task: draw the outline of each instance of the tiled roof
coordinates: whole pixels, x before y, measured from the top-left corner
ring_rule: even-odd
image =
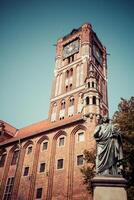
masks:
[[[78,115],[74,115],[74,116],[63,119],[56,122],[51,122],[48,120],[44,120],[39,122],[25,127],[18,130],[13,138],[9,139],[6,141],[1,143],[1,145],[7,144],[8,143],[13,142],[17,140],[33,136],[38,134],[42,132],[50,131],[54,129],[61,128],[59,127],[65,126],[71,123],[73,123],[77,121],[82,120],[83,118],[81,114],[76,114]]]
[[[2,120],[0,120],[0,124],[1,122],[4,126],[4,130],[6,133],[7,134],[13,137],[15,136],[17,129],[8,123]]]

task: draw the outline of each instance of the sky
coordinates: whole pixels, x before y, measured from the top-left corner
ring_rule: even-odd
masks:
[[[81,0],[54,0],[0,0],[0,119],[5,121],[17,128],[20,128],[42,120],[47,119],[48,115],[49,105],[54,68],[55,58],[55,46],[57,39],[71,32],[72,29],[80,27],[83,23],[88,22],[92,24],[94,30],[103,44],[105,45],[109,54],[108,58],[108,89],[109,111],[111,117],[117,109],[121,97],[128,99],[132,96],[134,96],[134,1],[132,0]]]

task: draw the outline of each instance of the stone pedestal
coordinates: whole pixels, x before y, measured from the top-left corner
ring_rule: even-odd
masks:
[[[125,189],[127,181],[125,179],[120,176],[115,177],[113,176],[97,176],[92,179],[93,195],[93,200],[127,200],[127,196],[126,189]]]

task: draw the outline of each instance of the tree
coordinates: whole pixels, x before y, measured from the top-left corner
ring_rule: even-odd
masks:
[[[113,117],[113,123],[114,123],[118,124],[120,131],[122,135],[123,143],[123,153],[124,157],[122,161],[123,166],[124,166],[123,170],[123,174],[124,178],[126,178],[128,182],[127,188],[128,196],[128,200],[134,200],[134,97],[132,97],[128,100],[121,98],[121,100],[118,106],[118,111],[116,111]]]
[[[83,175],[83,179],[84,179],[83,183],[86,184],[87,188],[87,189],[91,195],[92,191],[91,182],[92,179],[95,175],[95,160],[96,154],[95,149],[90,150],[92,151],[85,150],[84,153],[84,158],[86,162],[86,163],[81,169],[81,171]]]
[[[124,178],[126,178],[128,182],[127,187],[128,196],[128,200],[134,200],[134,97],[132,97],[128,100],[121,98],[121,100],[118,106],[118,109],[113,116],[113,123],[118,125],[116,126],[119,127],[122,136],[123,144],[123,154],[124,158],[120,161],[123,166],[123,171],[122,171]],[[88,185],[87,186],[87,188],[90,193],[92,192],[91,183],[91,179],[94,177],[95,173],[95,150],[94,150],[90,152],[86,150],[84,152],[86,164],[81,170],[82,173],[84,178],[84,184]]]

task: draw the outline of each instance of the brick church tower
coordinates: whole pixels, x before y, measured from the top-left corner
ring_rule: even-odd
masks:
[[[101,116],[108,115],[107,84],[107,70],[106,49],[102,44],[93,30],[91,25],[87,23],[77,29],[73,29],[70,34],[67,35],[57,41],[56,50],[54,77],[50,102],[50,106],[48,119],[25,127],[20,129],[17,129],[4,121],[0,120],[0,200],[32,200],[36,199],[49,200],[90,200],[92,199],[83,183],[82,175],[80,170],[84,163],[83,151],[86,149],[90,151],[95,147],[95,142],[93,136],[93,132],[97,123]]]
[[[85,24],[78,29],[74,29],[71,33],[57,41],[56,57],[55,64],[54,78],[52,92],[50,109],[49,118],[52,122],[66,118],[67,118],[78,113],[82,113],[85,116],[92,118],[94,114],[98,119],[102,115],[106,115],[108,112],[107,87],[107,71],[106,50],[104,46],[103,46],[95,33],[92,29],[92,26],[89,24]]]

